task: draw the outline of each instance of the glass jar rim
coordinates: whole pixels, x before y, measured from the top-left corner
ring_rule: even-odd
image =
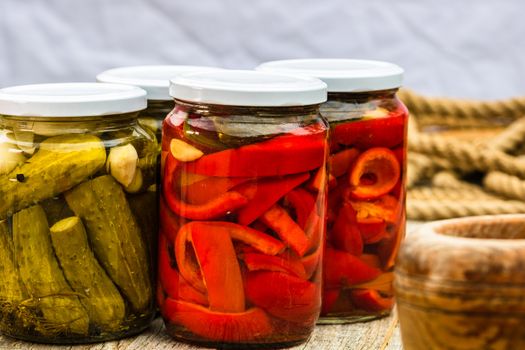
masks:
[[[184,74],[171,80],[170,89],[170,94],[173,98],[187,101],[220,105],[266,107],[278,107],[311,105],[323,103],[327,100],[326,84],[319,79],[297,75],[253,71],[247,70],[218,70],[204,72]]]
[[[328,59],[295,59],[271,61],[264,63],[256,67],[256,71],[276,72],[280,73],[297,74],[319,78],[327,84],[328,88],[328,92],[361,92],[385,90],[399,88],[402,84],[403,80],[404,70],[399,66],[395,64],[383,61],[352,59],[326,58]]]
[[[53,83],[51,84],[38,84],[14,86],[0,89],[0,114],[12,116],[45,117],[83,117],[108,116],[139,111],[147,108],[146,91],[137,87],[119,84],[95,83]]]
[[[131,66],[114,68],[102,72],[96,76],[97,82],[124,84],[136,86],[144,89],[147,93],[147,100],[167,101],[172,99],[169,93],[170,80],[182,74],[196,72],[222,69],[218,67],[187,65],[142,65],[140,66]]]

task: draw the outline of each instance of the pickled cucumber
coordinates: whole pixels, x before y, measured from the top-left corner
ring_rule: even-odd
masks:
[[[56,255],[66,278],[73,290],[81,295],[80,300],[87,310],[91,322],[105,331],[118,329],[125,316],[125,303],[116,287],[99,264],[89,247],[85,229],[79,217],[73,216],[60,221],[51,227],[51,238]]]
[[[20,280],[18,270],[15,263],[13,253],[13,245],[12,240],[9,234],[7,223],[5,220],[0,223],[0,281],[1,279],[0,288],[0,305],[9,304],[15,307],[20,304],[23,300],[27,299],[27,293]]]
[[[40,203],[46,214],[49,225],[53,225],[57,222],[68,217],[74,216],[74,214],[67,204],[65,200],[60,196],[58,197],[48,198]]]
[[[89,323],[88,314],[77,296],[68,284],[60,268],[52,247],[47,220],[44,210],[38,205],[20,211],[13,216],[13,251],[18,265],[20,277],[34,304],[42,312],[43,318],[37,328],[43,334],[71,333],[84,335],[88,333]]]
[[[156,191],[153,189],[140,194],[127,195],[129,205],[134,216],[135,217],[143,235],[143,239],[145,242],[149,253],[152,258],[155,249],[156,235],[158,231],[158,221],[157,217],[158,209],[158,200]]]
[[[65,198],[70,207],[83,221],[86,226],[89,239],[95,255],[110,277],[128,300],[134,310],[141,311],[148,308],[152,300],[152,289],[149,272],[150,267],[147,257],[147,248],[142,239],[140,229],[131,211],[124,192],[121,187],[111,175],[105,175],[86,182],[65,193]]]
[[[104,166],[106,158],[106,152],[103,144],[98,137],[90,135],[65,135],[49,138],[40,144],[40,149],[25,163],[17,167],[7,175],[0,176],[0,199],[0,221],[15,212],[28,207],[40,201],[54,196],[71,188],[85,180]]]

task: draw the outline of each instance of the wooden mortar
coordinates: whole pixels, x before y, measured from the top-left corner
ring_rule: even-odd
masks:
[[[400,251],[396,265],[394,285],[404,350],[461,349],[525,349],[525,214],[472,217],[439,221],[424,226],[406,239]]]

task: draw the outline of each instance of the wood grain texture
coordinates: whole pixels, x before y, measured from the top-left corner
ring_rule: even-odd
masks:
[[[322,350],[403,350],[396,312],[390,316],[374,321],[344,325],[327,325],[317,326],[310,339],[304,344],[291,348],[295,350]],[[173,341],[164,331],[164,327],[161,319],[156,319],[148,330],[138,336],[122,340],[98,344],[75,346],[60,346],[36,344],[18,341],[0,336],[0,350],[194,350],[202,348]],[[421,222],[408,222],[407,232],[409,233],[421,225]]]

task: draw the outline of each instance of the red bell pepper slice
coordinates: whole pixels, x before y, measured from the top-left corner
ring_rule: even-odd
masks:
[[[324,264],[324,277],[325,285],[329,288],[335,288],[340,286],[341,284],[350,286],[372,280],[378,277],[382,273],[379,269],[368,265],[358,258],[346,252],[327,247],[325,251]]]
[[[219,229],[227,231],[232,239],[249,245],[261,252],[268,255],[275,255],[284,251],[286,247],[282,242],[270,236],[254,229],[233,223],[229,222],[222,222],[218,221],[216,222],[212,222],[200,223],[203,225],[209,226],[212,230]]]
[[[364,218],[357,221],[357,226],[361,235],[362,239],[365,244],[373,244],[378,242],[390,236],[386,230],[386,223],[383,219],[379,218]]]
[[[354,164],[350,172],[349,181],[352,189],[351,194],[354,198],[361,199],[375,199],[384,195],[391,191],[397,183],[400,177],[400,166],[395,155],[390,149],[386,148],[377,147],[368,150],[359,155]]]
[[[353,255],[357,255],[358,256],[362,254],[364,246],[362,237],[357,225],[356,213],[351,204],[346,202],[345,202],[340,209],[337,217],[331,231],[331,240],[335,248],[345,251]]]
[[[315,200],[312,194],[305,190],[301,188],[296,188],[288,193],[285,197],[285,201],[290,204],[293,208],[297,219],[296,220],[299,226],[304,229],[310,216],[315,208]]]
[[[293,251],[297,253],[299,256],[303,256],[308,250],[310,246],[310,242],[304,231],[297,224],[288,214],[283,208],[278,205],[275,205],[267,211],[261,218],[263,222],[276,232],[279,237],[291,247]]]
[[[245,310],[245,305],[242,276],[234,248],[228,231],[205,225],[194,225],[192,229],[190,238],[198,261],[200,266],[208,294],[208,298],[211,310],[221,312],[241,312]]]
[[[360,151],[355,148],[349,148],[334,154],[329,157],[329,164],[330,174],[337,178],[347,173],[354,160],[358,157]]]
[[[259,180],[237,187],[235,190],[249,200],[248,204],[239,209],[237,214],[238,222],[242,225],[249,225],[269,209],[285,195],[296,187],[306,181],[309,177],[308,173],[287,176],[281,179],[269,179]]]
[[[366,264],[372,267],[379,268],[381,268],[381,262],[378,256],[374,254],[361,254],[363,255],[359,256],[359,259]]]
[[[185,187],[181,188],[181,197],[183,198],[192,204],[204,204],[213,200],[214,199],[219,197],[227,192],[234,187],[250,180],[249,178],[208,177],[200,181],[195,182]]]
[[[183,326],[197,336],[214,341],[229,342],[243,342],[266,338],[272,334],[273,328],[270,319],[266,313],[259,308],[252,308],[240,313],[230,313],[214,312],[204,307],[194,304],[167,298],[162,309],[162,313],[169,323]]]
[[[393,267],[399,250],[403,239],[405,236],[405,218],[406,212],[405,214],[404,210],[395,231],[390,237],[380,242],[378,248],[378,255],[382,262],[385,269],[389,269]]]
[[[272,256],[258,253],[245,253],[240,256],[249,271],[271,271],[282,272],[294,275],[305,280],[307,277],[305,268],[300,260],[289,257]]]
[[[164,199],[161,195],[159,211],[160,219],[160,229],[166,236],[171,243],[175,242],[175,238],[180,227],[180,222],[178,218],[171,211],[166,204]]]
[[[245,280],[246,294],[247,299],[255,305],[265,310],[270,314],[278,318],[292,322],[301,323],[310,320],[314,322],[320,310],[321,297],[319,286],[313,283],[286,273],[278,272],[257,271],[248,273]]]
[[[318,269],[319,264],[321,260],[321,256],[322,248],[320,247],[312,253],[308,255],[301,258],[301,262],[302,262],[305,269],[306,275],[306,279],[310,279]]]
[[[359,221],[368,218],[373,218],[382,219],[388,223],[397,225],[400,222],[402,209],[401,204],[394,196],[386,195],[375,200],[369,201],[349,201],[357,213],[357,220]]]
[[[195,161],[183,165],[188,172],[211,176],[238,177],[281,176],[291,174],[308,172],[319,167],[323,164],[327,147],[326,134],[324,130],[318,130],[317,133],[302,135],[287,134],[265,141],[206,155]],[[309,129],[302,128],[304,133]]]
[[[172,298],[176,298],[207,306],[208,302],[207,296],[194,289],[184,278],[180,278],[179,274],[172,266],[171,259],[169,255],[169,249],[171,249],[166,238],[162,232],[159,236],[159,273],[159,285],[168,296]]]
[[[387,117],[352,121],[336,125],[332,130],[331,137],[333,142],[345,145],[351,145],[361,149],[373,147],[385,147],[392,148],[400,144],[404,141],[406,132],[406,126],[408,118],[406,108],[401,108],[390,113]]]
[[[191,253],[187,252],[187,243],[190,239],[194,226],[199,225],[199,222],[191,222],[181,227],[181,228],[177,234],[175,241],[175,256],[180,274],[193,287],[202,293],[206,293],[206,289],[201,272],[195,257],[190,255]]]
[[[389,310],[393,308],[394,302],[393,297],[382,297],[377,291],[369,289],[363,290],[356,290],[352,291],[352,301],[357,308],[367,311],[372,312],[379,312]]]
[[[247,204],[247,199],[238,192],[231,191],[227,192],[204,204],[198,205],[182,202],[178,196],[174,187],[174,179],[177,162],[170,153],[166,160],[165,173],[163,183],[163,189],[164,197],[169,208],[178,215],[184,217],[195,220],[207,220],[219,218]]]
[[[325,288],[322,293],[322,304],[321,315],[325,315],[330,313],[332,310],[341,293],[341,292],[340,288],[331,289]]]
[[[161,307],[164,305],[164,302],[166,298],[164,291],[161,285],[160,280],[157,280],[156,295],[156,301],[158,306]]]

